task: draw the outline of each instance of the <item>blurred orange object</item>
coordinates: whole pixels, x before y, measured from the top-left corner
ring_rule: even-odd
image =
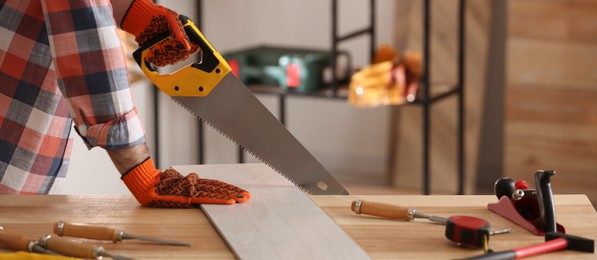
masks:
[[[399,57],[399,52],[393,48],[387,45],[381,45],[373,59],[374,63],[364,68],[352,75],[349,90],[348,100],[351,105],[362,107],[374,107],[384,105],[398,105],[407,102],[412,102],[416,100],[419,83],[422,71],[421,66],[421,54],[416,52],[406,53],[403,57]]]
[[[375,55],[373,59],[372,64],[375,64],[387,61],[395,61],[393,60],[400,56],[400,53],[394,48],[386,44],[381,44],[376,51]]]
[[[403,92],[403,87],[398,84],[392,84],[392,74],[391,72],[394,66],[392,61],[385,61],[368,66],[357,72],[351,77],[349,88],[348,102],[352,105],[360,107],[373,107],[381,105],[399,104],[404,103],[401,93]]]

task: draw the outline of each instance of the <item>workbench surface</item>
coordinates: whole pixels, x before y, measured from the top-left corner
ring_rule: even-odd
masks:
[[[182,241],[191,242],[193,247],[162,246],[130,239],[120,243],[100,243],[109,252],[140,259],[226,259],[235,257],[201,209],[162,209],[141,207],[132,196],[122,195],[1,195],[0,200],[0,226],[36,238],[52,232],[53,223],[62,220],[68,222],[105,225],[123,230],[132,234]],[[492,229],[512,228],[512,233],[492,236],[489,245],[495,251],[506,250],[542,242],[544,237],[536,236],[487,209],[486,204],[498,201],[495,196],[485,195],[440,196],[397,195],[395,196],[351,195],[349,196],[310,196],[314,201],[374,259],[452,259],[473,256],[483,252],[479,249],[471,249],[458,247],[444,237],[444,227],[421,218],[410,222],[385,219],[354,214],[350,209],[351,202],[356,199],[388,203],[415,208],[422,213],[441,216],[462,215],[476,216],[489,221],[492,225]],[[593,239],[597,239],[597,213],[585,195],[555,195],[557,222],[565,226],[567,233]],[[560,251],[528,259],[596,259],[597,255],[572,251]],[[0,252],[11,252],[5,246],[0,245]]]

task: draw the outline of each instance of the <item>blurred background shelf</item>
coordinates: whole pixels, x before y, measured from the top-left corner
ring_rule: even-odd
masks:
[[[457,80],[455,84],[439,84],[433,87],[430,80],[431,46],[431,17],[431,0],[424,0],[422,4],[423,44],[423,75],[419,92],[415,101],[407,104],[414,104],[422,106],[422,123],[421,127],[422,135],[422,165],[421,194],[431,194],[431,171],[430,167],[431,161],[431,106],[454,95],[457,99],[457,126],[455,130],[456,138],[456,162],[457,181],[456,194],[464,194],[465,177],[464,130],[464,90],[465,66],[464,62],[465,18],[466,0],[458,0],[457,20],[458,30]],[[338,48],[341,43],[363,36],[369,36],[369,57],[372,61],[376,48],[375,36],[376,34],[375,13],[376,0],[369,0],[369,23],[364,28],[340,35],[338,28],[338,0],[331,0],[331,37],[332,41],[330,62],[331,80],[329,87],[308,91],[295,92],[288,88],[264,85],[251,85],[247,86],[256,94],[268,94],[279,95],[279,105],[278,118],[282,124],[286,124],[287,119],[286,106],[286,96],[292,96],[318,98],[323,98],[331,100],[344,100],[348,95],[347,87],[339,85],[337,57],[344,53]],[[205,161],[204,154],[204,123],[198,119],[198,163],[202,165]],[[395,162],[390,160],[386,178],[389,183],[395,183],[393,173],[396,169]],[[242,147],[238,146],[237,153],[237,163],[244,163],[246,153]],[[159,117],[156,112],[154,121],[156,129],[155,138],[156,148],[159,143]],[[389,158],[396,158],[396,138],[391,138],[392,146],[389,150]],[[202,1],[197,2],[197,17],[203,17]],[[154,94],[154,103],[158,106],[157,90]],[[195,21],[199,29],[202,29],[202,20]],[[159,158],[156,162],[159,166]]]

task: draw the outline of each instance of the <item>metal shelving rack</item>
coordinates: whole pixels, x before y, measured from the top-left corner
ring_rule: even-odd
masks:
[[[430,78],[430,67],[431,57],[430,53],[431,19],[431,0],[423,0],[423,76],[421,80],[420,99],[414,103],[422,106],[422,124],[423,138],[422,143],[423,147],[422,158],[422,194],[430,195],[430,160],[430,122],[432,105],[445,98],[454,95],[458,98],[457,113],[458,117],[457,128],[457,171],[458,177],[457,194],[464,194],[464,184],[465,180],[464,167],[464,100],[465,62],[465,46],[466,0],[459,0],[458,5],[458,64],[457,81],[453,89],[435,96],[431,98],[430,89],[431,85]],[[336,57],[340,43],[362,35],[370,35],[370,46],[369,53],[372,60],[376,48],[375,37],[375,12],[376,0],[369,0],[370,12],[369,26],[342,36],[338,34],[338,0],[331,0],[332,44],[331,48],[332,56],[330,63],[333,75],[331,86],[331,94],[308,94],[314,96],[326,98],[344,98],[338,96],[338,85],[336,81]],[[158,90],[155,86],[153,96],[155,106],[154,121],[156,150],[154,151],[156,164],[159,168],[159,120],[158,111],[159,105]],[[257,91],[255,92],[275,94],[279,96],[279,113],[280,121],[285,124],[285,99],[287,94],[294,94],[283,91]],[[204,164],[204,125],[202,120],[198,120],[198,143],[199,151],[198,164]],[[200,30],[202,26],[202,0],[197,0],[196,19],[195,23]],[[244,151],[239,147],[238,154],[239,163],[244,162]]]
[[[430,53],[431,41],[431,0],[423,0],[423,76],[421,80],[420,99],[414,103],[422,106],[422,124],[423,138],[422,143],[423,147],[422,158],[422,194],[427,195],[431,193],[430,188],[430,180],[431,176],[430,167],[430,147],[431,109],[432,105],[449,96],[456,95],[458,100],[457,115],[458,119],[457,126],[457,171],[458,177],[457,190],[457,194],[464,194],[464,183],[465,179],[464,168],[464,100],[465,60],[465,36],[466,0],[459,0],[458,5],[458,64],[457,81],[454,87],[450,90],[432,97],[430,91],[431,86],[430,77],[430,71],[431,57]],[[370,12],[370,24],[365,28],[343,35],[339,35],[337,30],[338,10],[338,0],[332,0],[332,45],[331,50],[332,54],[331,65],[334,80],[335,79],[336,67],[336,56],[338,52],[338,45],[342,42],[363,35],[369,35],[370,39],[370,57],[373,58],[375,50],[375,12],[376,0],[369,0]],[[331,87],[333,92],[336,96],[337,87],[337,83],[333,81]]]
[[[431,46],[430,40],[431,34],[431,0],[424,0],[423,7],[423,35],[424,39],[423,46],[423,64],[422,93],[421,103],[423,107],[423,174],[422,183],[423,181],[422,193],[426,195],[430,194],[430,120],[431,106],[441,100],[450,95],[455,94],[458,100],[457,111],[458,118],[457,127],[457,137],[458,141],[457,148],[457,171],[458,175],[457,194],[464,194],[464,183],[465,179],[464,168],[464,98],[465,62],[465,52],[464,48],[465,40],[465,15],[466,0],[459,0],[458,7],[458,64],[457,81],[455,86],[452,90],[432,98],[430,94],[431,80],[430,82]]]
[[[337,61],[336,57],[338,53],[338,45],[342,42],[349,40],[362,35],[369,35],[370,42],[370,46],[369,50],[370,60],[372,60],[375,54],[376,43],[375,40],[376,35],[375,30],[375,6],[376,0],[369,0],[369,25],[359,30],[343,35],[339,35],[338,30],[338,0],[331,0],[331,34],[332,44],[331,49],[332,57],[330,60],[330,65],[332,73],[332,78],[331,87],[333,96],[337,96],[338,85],[336,81],[337,77]]]
[[[465,173],[464,164],[464,103],[465,59],[465,34],[466,0],[459,0],[458,5],[458,62],[457,82],[452,90],[434,97],[431,96],[430,91],[431,84],[430,77],[431,51],[430,53],[431,25],[431,0],[424,0],[423,7],[423,35],[424,39],[423,48],[423,70],[424,72],[422,80],[422,98],[421,103],[423,107],[423,174],[422,183],[423,181],[422,193],[426,195],[430,194],[430,159],[430,120],[431,106],[444,98],[454,94],[457,98],[457,161],[457,171],[458,177],[457,190],[457,194],[464,194]]]

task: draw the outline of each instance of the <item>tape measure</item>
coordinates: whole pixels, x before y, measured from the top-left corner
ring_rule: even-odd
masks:
[[[485,220],[476,217],[468,216],[452,216],[447,219],[445,233],[445,237],[459,245],[477,248],[482,248],[487,252],[488,246],[489,236],[503,231],[500,230],[492,232],[490,229],[490,224]]]

